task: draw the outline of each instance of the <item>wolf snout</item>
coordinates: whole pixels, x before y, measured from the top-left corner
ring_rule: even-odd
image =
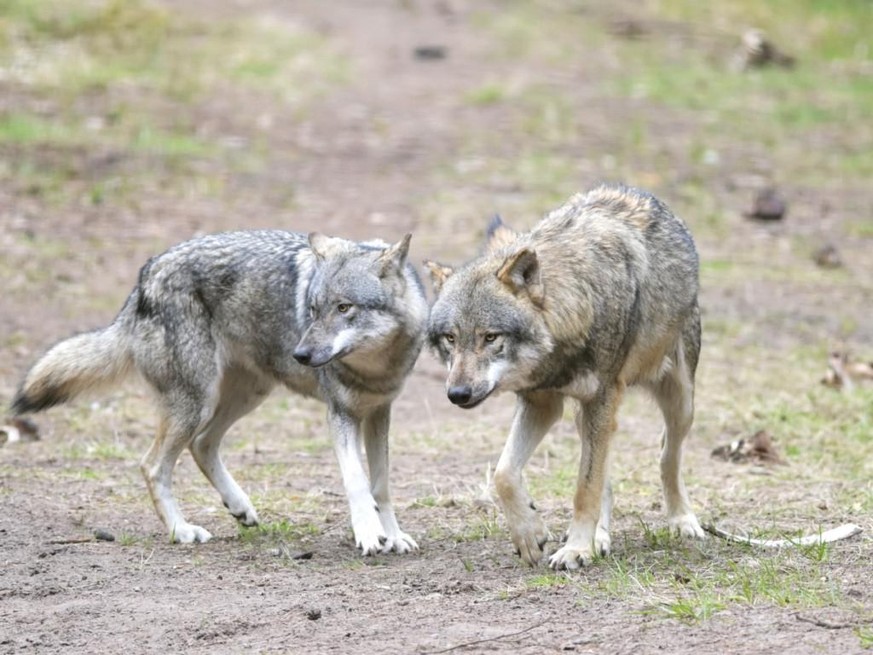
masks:
[[[312,349],[298,346],[293,352],[293,356],[296,361],[303,365],[311,365],[313,353]]]
[[[473,395],[472,387],[468,385],[458,385],[449,388],[447,394],[449,399],[453,404],[461,406],[469,404]]]

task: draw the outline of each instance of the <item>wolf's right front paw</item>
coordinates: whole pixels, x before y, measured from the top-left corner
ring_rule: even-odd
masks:
[[[382,551],[387,538],[377,514],[374,509],[371,516],[360,514],[352,516],[352,525],[357,547],[361,549],[362,555],[367,556],[378,554]]]
[[[170,533],[171,542],[176,543],[204,543],[210,540],[212,536],[208,531],[196,525],[185,523],[176,523]]]

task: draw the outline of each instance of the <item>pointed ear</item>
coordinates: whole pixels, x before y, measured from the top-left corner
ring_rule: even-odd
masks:
[[[435,294],[438,295],[446,281],[454,272],[453,268],[426,259],[423,263],[430,274]]]
[[[485,252],[489,253],[493,253],[501,248],[508,246],[513,243],[518,235],[518,233],[503,222],[499,215],[495,215],[490,222],[486,232]]]
[[[383,277],[391,272],[400,272],[405,264],[412,234],[406,234],[401,240],[385,249],[378,258],[377,263],[380,273],[380,277]]]
[[[539,262],[535,251],[527,247],[523,247],[513,253],[506,258],[497,272],[497,278],[511,290],[515,295],[526,294],[536,306],[542,307],[544,302],[544,289],[541,279]]]
[[[338,253],[345,248],[346,241],[340,238],[332,237],[316,232],[313,232],[308,235],[308,240],[310,248],[318,260],[322,261]]]

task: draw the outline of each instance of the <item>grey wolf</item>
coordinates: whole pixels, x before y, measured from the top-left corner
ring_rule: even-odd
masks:
[[[140,271],[137,284],[109,327],[69,338],[52,347],[26,375],[11,405],[16,414],[43,410],[138,373],[154,391],[161,416],[156,436],[140,465],[157,512],[175,542],[206,542],[211,533],[186,521],[172,493],[173,470],[180,453],[187,448],[232,515],[244,526],[256,525],[259,518],[249,498],[226,469],[218,450],[228,427],[261,403],[273,387],[280,384],[298,393],[323,400],[348,500],[356,544],[366,556],[381,551],[407,552],[418,548],[414,540],[399,528],[389,495],[388,438],[391,405],[423,346],[428,308],[421,282],[407,260],[410,234],[395,244],[353,242],[314,233],[307,236],[280,230],[230,232],[201,237],[178,245],[149,260]],[[361,460],[362,444],[369,464],[369,482]]]
[[[653,395],[665,418],[660,467],[669,525],[682,536],[702,538],[704,534],[693,512],[680,473],[681,447],[692,423],[695,372],[700,349],[700,320],[698,306],[698,256],[689,230],[661,201],[637,189],[604,186],[573,197],[526,233],[516,233],[497,217],[489,227],[485,253],[458,269],[427,261],[437,296],[428,322],[428,341],[448,367],[447,394],[450,401],[461,408],[473,408],[495,393],[508,390],[517,393],[517,408],[509,436],[495,470],[494,483],[515,546],[524,560],[532,565],[540,559],[549,535],[522,483],[522,468],[553,423],[562,416],[565,398],[577,404],[575,421],[582,446],[574,508],[565,543],[548,561],[556,569],[574,569],[589,563],[596,554],[608,554],[612,495],[607,476],[608,447],[616,427],[616,413],[627,386],[640,385]]]

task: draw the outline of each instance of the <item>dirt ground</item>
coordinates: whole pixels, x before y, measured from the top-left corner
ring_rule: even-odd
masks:
[[[873,611],[869,582],[872,521],[864,510],[828,505],[844,483],[823,478],[798,489],[786,479],[779,502],[794,503],[803,529],[854,521],[865,533],[833,548],[829,561],[816,570],[838,589],[841,602],[810,607],[761,601],[728,603],[703,620],[683,621],[652,610],[661,588],[634,590],[632,570],[622,591],[610,592],[616,569],[600,563],[571,576],[523,567],[515,556],[501,517],[482,492],[512,416],[513,398],[501,396],[468,413],[452,407],[444,397],[442,367],[425,352],[395,407],[392,431],[392,486],[401,525],[422,545],[419,554],[361,559],[354,549],[341,485],[320,406],[277,390],[265,406],[239,423],[226,438],[226,462],[252,497],[267,528],[242,535],[186,453],[177,470],[177,495],[187,514],[216,537],[204,545],[170,545],[152,508],[137,466],[155,423],[148,396],[136,385],[35,417],[42,438],[0,447],[0,652],[158,652],[635,653],[861,653]],[[644,115],[652,134],[639,157],[676,163],[694,132],[679,115],[611,96],[597,82],[615,66],[607,53],[594,53],[578,75],[541,60],[499,59],[466,2],[283,3],[266,0],[187,0],[170,4],[205,21],[260,15],[313,31],[352,63],[350,78],[317,94],[296,114],[273,98],[226,88],[184,109],[203,139],[260,147],[265,163],[250,170],[228,164],[235,154],[196,161],[193,177],[220,180],[221,192],[210,195],[182,185],[173,169],[148,157],[87,146],[29,151],[37,166],[68,166],[67,187],[85,189],[103,174],[146,179],[124,203],[53,202],[6,178],[0,186],[0,247],[4,261],[0,313],[0,402],[7,403],[25,369],[52,341],[111,321],[147,257],[193,234],[237,228],[273,227],[388,240],[413,231],[412,257],[457,262],[474,255],[490,212],[499,210],[518,226],[533,224],[525,189],[499,175],[477,176],[450,197],[458,211],[440,211],[449,166],[475,168],[476,134],[496,133],[515,120],[513,106],[465,103],[468,89],[491,79],[538,80],[560,90],[584,116],[585,131],[566,147],[582,163],[567,175],[579,190],[609,177],[586,153],[611,150],[623,123]],[[741,520],[746,510],[785,528],[786,514],[768,514],[752,473],[711,459],[708,452],[725,438],[725,417],[740,413],[729,397],[737,369],[779,363],[794,346],[835,345],[838,323],[855,325],[846,342],[861,354],[873,350],[870,238],[838,244],[859,284],[822,285],[803,278],[775,283],[767,274],[797,236],[814,243],[845,216],[871,215],[871,188],[835,181],[827,188],[793,188],[792,235],[739,218],[755,186],[740,174],[721,180],[724,169],[761,153],[724,135],[720,150],[724,167],[702,181],[736,219],[735,230],[698,239],[704,260],[726,259],[739,250],[762,277],[737,286],[703,287],[704,324],[721,326],[702,362],[702,416],[688,445],[689,490],[703,520]],[[619,484],[613,540],[620,564],[645,551],[647,574],[675,582],[688,564],[699,571],[718,568],[730,545],[653,542],[646,526],[663,526],[657,491],[657,423],[652,407],[631,399],[622,421],[613,470]],[[559,458],[577,453],[569,421],[556,429],[531,464],[542,479]],[[0,108],[46,115],[55,110],[33,95],[7,83]],[[556,535],[568,519],[571,497],[546,494],[540,506]],[[82,113],[100,115],[124,89],[68,100]],[[649,184],[671,204],[671,178],[664,172],[628,182]],[[510,160],[517,145],[494,138],[488,146]],[[420,46],[442,46],[443,57],[414,56]],[[24,157],[23,146],[5,145],[3,159]],[[607,25],[608,12],[591,12],[592,25]],[[763,361],[750,358],[748,344],[764,349]],[[131,90],[127,105],[152,102]],[[95,529],[113,534],[115,541],[94,540]]]

